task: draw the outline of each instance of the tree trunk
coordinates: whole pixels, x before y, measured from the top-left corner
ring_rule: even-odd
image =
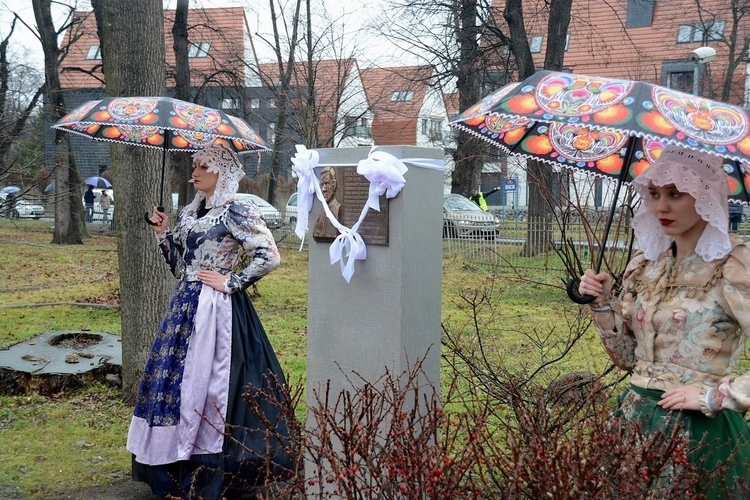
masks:
[[[456,35],[461,56],[457,66],[456,82],[459,98],[459,109],[464,110],[476,103],[481,97],[480,92],[480,70],[479,66],[480,54],[477,20],[478,16],[478,6],[476,0],[460,0],[459,29]],[[478,138],[466,132],[459,132],[457,148],[453,156],[455,164],[451,182],[451,192],[466,195],[470,193],[472,188],[479,188],[483,165],[484,143]]]
[[[68,134],[59,130],[55,130],[55,175],[56,179],[55,198],[55,223],[52,244],[83,244],[82,234],[83,214],[82,194],[80,189],[81,179],[74,162]],[[36,22],[42,44],[45,62],[45,113],[54,123],[66,115],[66,108],[59,78],[59,48],[57,42],[57,34],[52,20],[51,9],[51,0],[33,0],[32,4]]]
[[[191,102],[190,87],[189,48],[188,29],[189,0],[177,0],[174,23],[172,28],[173,44],[173,49],[175,57],[175,98]],[[181,152],[171,155],[176,164],[174,169],[177,173],[178,184],[177,189],[179,206],[184,206],[189,203],[193,191],[190,183],[192,168],[191,154]]]
[[[12,147],[23,134],[27,122],[44,91],[44,86],[40,87],[23,111],[19,109],[12,113],[6,108],[8,101],[8,93],[12,72],[7,56],[7,49],[14,30],[17,18],[13,19],[8,35],[0,42],[0,112],[2,116],[0,120],[0,172],[7,173],[6,158]]]
[[[278,111],[275,127],[275,133],[272,151],[267,198],[268,202],[273,205],[275,201],[275,195],[276,183],[284,156],[283,152],[286,124],[289,114],[289,104],[290,82],[295,63],[295,53],[298,42],[298,33],[301,4],[301,0],[297,0],[294,12],[291,38],[289,42],[288,58],[286,62],[286,68],[284,68],[284,62],[282,58],[282,50],[277,26],[274,22],[274,39],[276,47],[277,61],[279,66],[280,84],[277,94],[275,95]],[[272,18],[276,19],[273,2],[270,3]]]
[[[548,250],[552,228],[550,215],[555,202],[551,188],[553,175],[552,166],[541,162],[528,160],[526,169],[529,195],[527,236],[522,255],[526,257],[533,257]],[[563,68],[565,41],[570,20],[571,0],[550,0],[547,39],[544,68],[559,71]],[[519,80],[526,79],[535,72],[533,60],[524,24],[522,0],[507,0],[504,12],[504,16],[508,24],[510,36],[510,45],[519,69]]]
[[[123,396],[126,401],[133,402],[148,353],[168,301],[173,285],[151,229],[143,220],[143,212],[150,212],[160,199],[170,200],[171,187],[161,185],[162,152],[150,148],[120,145],[111,145],[110,150],[113,183],[118,189],[116,219],[120,280],[122,335],[122,362]],[[141,0],[137,2],[102,2],[95,7],[100,9],[102,22],[103,58],[107,96],[163,95],[165,90],[165,57],[162,0]]]

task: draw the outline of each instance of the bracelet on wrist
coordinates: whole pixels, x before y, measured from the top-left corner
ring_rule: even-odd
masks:
[[[713,391],[716,389],[712,387],[707,390],[705,396],[705,401],[706,409],[707,409],[709,413],[718,413],[718,410],[712,406]]]
[[[593,312],[597,313],[608,312],[612,310],[611,303],[611,298],[606,299],[606,300],[589,304],[589,309]]]

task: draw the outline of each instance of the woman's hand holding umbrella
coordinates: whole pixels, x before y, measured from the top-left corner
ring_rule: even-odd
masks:
[[[593,302],[596,304],[606,301],[610,296],[612,288],[612,278],[609,273],[603,272],[597,273],[591,269],[588,269],[581,278],[578,290],[580,294],[595,297]]]
[[[155,232],[159,235],[164,234],[168,228],[169,222],[169,218],[163,211],[163,207],[158,207],[154,206],[153,214],[147,220]]]

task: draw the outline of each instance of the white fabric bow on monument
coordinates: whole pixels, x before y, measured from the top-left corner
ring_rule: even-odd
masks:
[[[301,145],[296,145],[297,154],[292,159],[294,170],[298,177],[297,193],[298,205],[298,215],[295,232],[302,241],[308,228],[309,212],[312,208],[313,194],[320,200],[328,220],[338,230],[339,234],[330,246],[329,252],[331,265],[340,262],[343,277],[349,283],[354,273],[355,260],[366,260],[366,245],[358,231],[370,208],[380,212],[379,197],[384,194],[388,199],[396,197],[405,186],[404,174],[408,171],[404,161],[428,168],[441,169],[441,161],[432,159],[420,159],[400,160],[391,154],[372,148],[367,158],[358,163],[357,172],[370,181],[368,199],[364,206],[356,223],[350,228],[343,225],[333,216],[322,192],[319,179],[313,170],[318,167],[335,166],[319,164],[319,154],[315,151],[309,150]]]

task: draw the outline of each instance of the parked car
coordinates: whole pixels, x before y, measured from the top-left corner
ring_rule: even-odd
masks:
[[[484,238],[494,239],[500,226],[500,221],[496,216],[484,211],[477,205],[465,197],[457,194],[449,194],[444,196],[443,207],[443,238]]]
[[[4,201],[0,202],[0,214],[11,219],[29,218],[37,220],[44,216],[44,208],[42,205],[36,204],[24,199],[16,199],[12,209],[8,209]]]
[[[254,194],[242,193],[237,193],[234,198],[239,202],[244,202],[253,201],[260,209],[267,226],[271,229],[275,229],[281,226],[281,214],[275,207],[262,198]]]
[[[297,194],[295,191],[289,198],[286,204],[285,209],[284,222],[293,228],[296,226],[298,210],[297,203]]]

